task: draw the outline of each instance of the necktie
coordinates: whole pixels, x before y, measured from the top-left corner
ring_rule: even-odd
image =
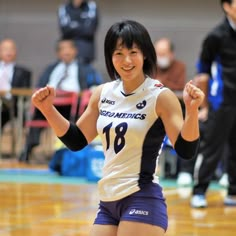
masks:
[[[56,87],[56,89],[62,89],[62,82],[67,78],[68,74],[68,65],[65,65],[65,69],[63,73],[61,78],[60,78]]]

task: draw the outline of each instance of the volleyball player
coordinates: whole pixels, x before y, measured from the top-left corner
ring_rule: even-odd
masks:
[[[32,98],[33,103],[45,116],[59,138],[72,150],[80,150],[93,140],[99,133],[101,137],[105,156],[105,162],[103,170],[103,176],[98,185],[100,200],[98,212],[90,236],[121,236],[134,235],[163,236],[168,226],[167,208],[161,187],[155,177],[156,161],[162,145],[163,138],[167,134],[177,153],[186,160],[192,158],[197,151],[199,142],[198,109],[204,98],[204,93],[190,82],[186,84],[183,94],[183,98],[186,108],[185,121],[183,118],[180,104],[174,93],[165,87],[158,81],[153,79],[156,72],[156,54],[150,37],[144,26],[137,22],[128,20],[116,23],[109,29],[105,38],[105,58],[107,69],[112,81],[104,84],[96,88],[86,110],[74,125],[60,115],[53,105],[53,99],[55,95],[54,89],[48,86],[35,92]]]

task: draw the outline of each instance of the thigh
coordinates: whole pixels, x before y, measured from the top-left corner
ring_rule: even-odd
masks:
[[[117,236],[126,236],[130,235],[141,236],[145,235],[152,236],[162,236],[165,234],[165,230],[162,228],[158,226],[148,224],[137,222],[121,221],[118,227],[118,229]]]
[[[102,225],[94,224],[92,227],[90,234],[90,236],[117,236],[117,226],[113,225]]]

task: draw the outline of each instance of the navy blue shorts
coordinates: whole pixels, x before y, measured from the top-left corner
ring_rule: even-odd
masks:
[[[134,193],[129,196],[119,200],[115,201],[108,202],[100,201],[98,212],[94,224],[107,225],[118,225],[120,221],[132,221],[136,222],[145,223],[158,226],[162,228],[166,231],[168,224],[167,207],[163,196],[162,189],[158,184],[152,183],[146,186],[139,191]]]

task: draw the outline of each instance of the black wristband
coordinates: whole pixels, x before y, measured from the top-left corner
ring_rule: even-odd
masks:
[[[88,143],[84,135],[80,129],[79,130],[78,126],[72,123],[71,122],[68,130],[62,137],[58,137],[69,149],[73,151],[77,151],[83,149]]]
[[[184,139],[183,138],[181,134],[182,133],[180,133],[175,143],[175,147],[174,145],[175,150],[180,157],[187,160],[192,158],[195,157],[198,151],[199,145],[200,144],[200,140],[199,138],[193,141],[188,141]]]

